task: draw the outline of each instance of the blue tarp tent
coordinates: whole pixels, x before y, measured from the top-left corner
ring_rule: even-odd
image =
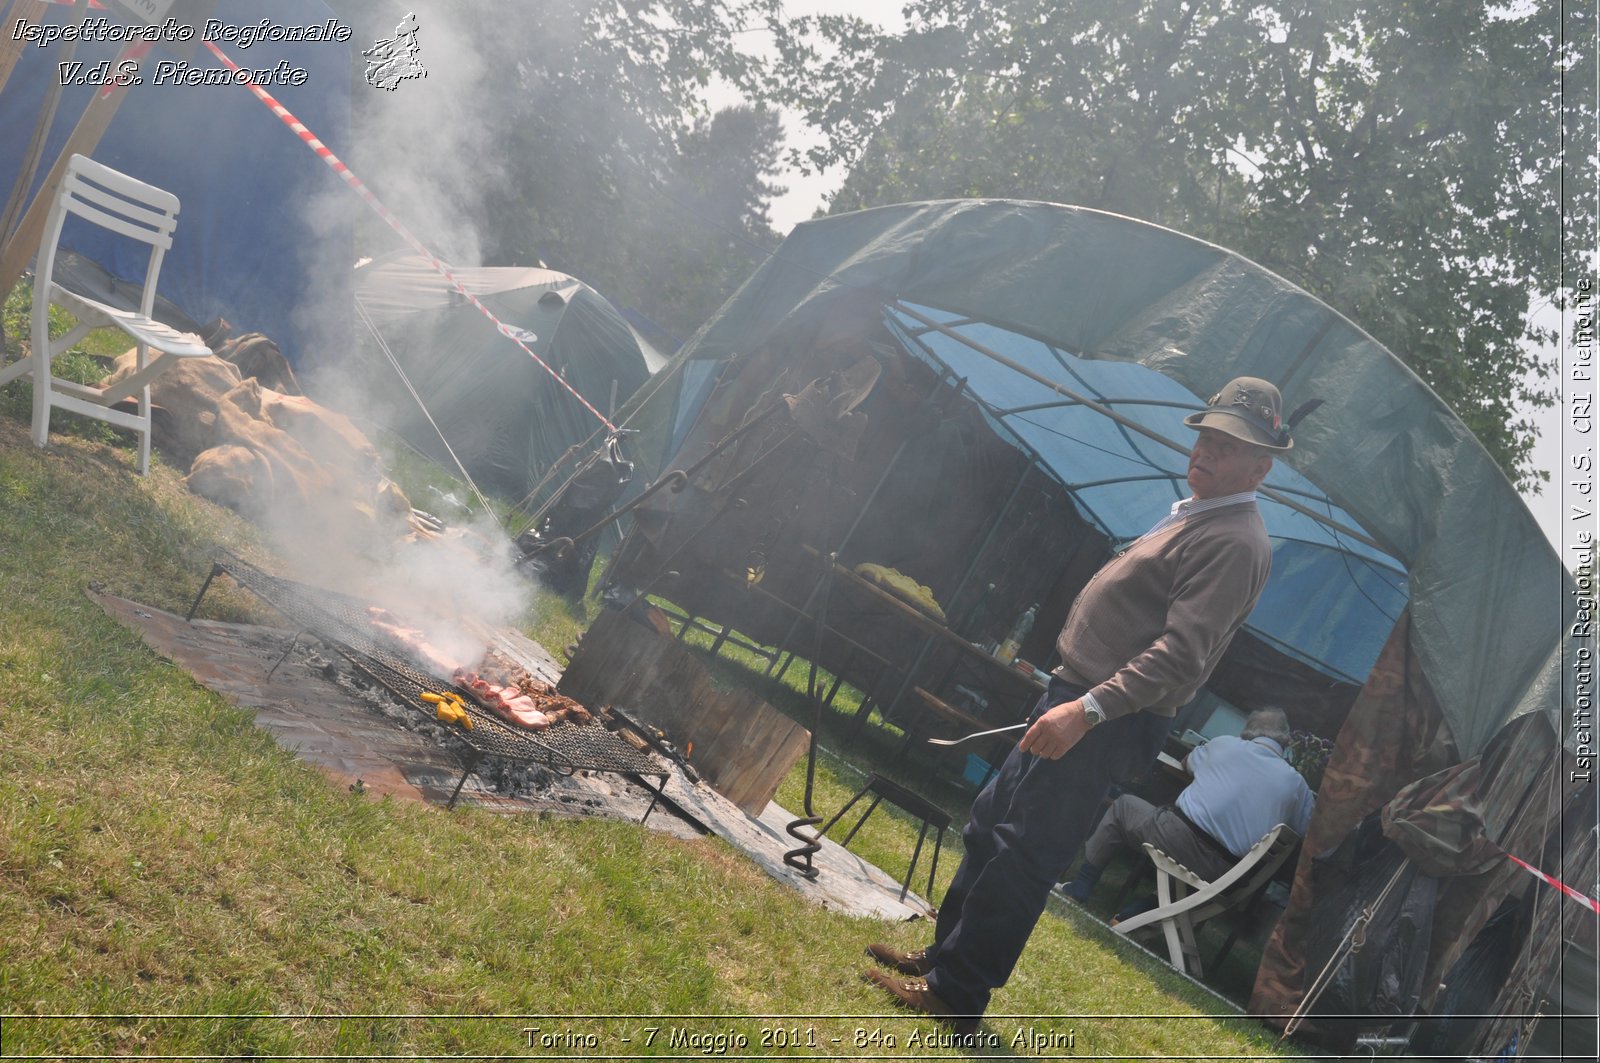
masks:
[[[1059,479],[1083,516],[1118,548],[1138,537],[1189,492],[1185,481],[1186,451],[1169,448],[1042,384],[1036,377],[1065,379],[1078,392],[1175,442],[1192,438],[1181,419],[1202,404],[1195,395],[1171,379],[1134,364],[1085,360],[1040,340],[953,313],[915,305],[886,311],[892,330],[908,351],[962,379],[1003,438],[1012,439]],[[1259,504],[1274,545],[1273,578],[1248,621],[1249,628],[1280,649],[1345,682],[1360,684],[1407,601],[1404,567],[1386,553],[1338,531],[1356,521],[1286,463],[1277,462],[1266,484],[1329,519],[1325,522],[1264,495]],[[979,347],[997,352],[1035,375],[1015,371],[979,352]],[[977,346],[922,324],[912,313],[940,322]]]
[[[1559,682],[1560,613],[1572,583],[1510,483],[1461,422],[1393,355],[1326,305],[1238,255],[1156,226],[1081,208],[1008,201],[952,201],[884,207],[802,223],[665,370],[679,382],[653,390],[657,441],[667,449],[662,468],[683,463],[739,422],[735,390],[742,375],[796,365],[789,379],[769,378],[769,388],[800,386],[830,363],[891,346],[959,381],[998,430],[1070,491],[1076,514],[1114,545],[1144,530],[1181,490],[1179,454],[1064,398],[1102,395],[1121,416],[1147,424],[1185,451],[1193,437],[1180,420],[1234,375],[1255,375],[1279,384],[1289,410],[1314,397],[1325,401],[1300,427],[1268,484],[1301,509],[1267,510],[1277,549],[1272,581],[1250,629],[1332,679],[1362,680],[1403,606],[1410,614],[1409,636],[1463,755],[1477,752],[1507,719],[1532,709],[1550,710]],[[960,340],[1004,349],[1010,368]],[[679,508],[698,504],[686,491]]]

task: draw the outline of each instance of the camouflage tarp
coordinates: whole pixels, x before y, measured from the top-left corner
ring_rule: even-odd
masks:
[[[1385,806],[1403,786],[1450,766],[1459,759],[1436,700],[1410,643],[1408,612],[1397,624],[1348,716],[1323,775],[1316,809],[1304,843],[1287,908],[1264,951],[1250,1005],[1251,1012],[1285,1021],[1300,1005],[1304,986],[1314,981],[1319,972],[1306,970],[1304,943],[1317,914],[1313,886],[1313,858],[1331,854],[1367,815]]]
[[[1401,619],[1349,715],[1326,770],[1288,906],[1263,955],[1249,1009],[1281,1025],[1296,1011],[1321,970],[1321,962],[1308,963],[1306,945],[1314,927],[1340,915],[1338,898],[1316,896],[1316,859],[1330,855],[1367,815],[1381,810],[1384,834],[1421,873],[1440,878],[1433,906],[1431,945],[1423,976],[1420,1006],[1425,1012],[1437,996],[1445,975],[1507,896],[1540,889],[1531,901],[1554,915],[1565,914],[1561,895],[1542,886],[1504,856],[1508,852],[1537,866],[1587,874],[1567,881],[1592,882],[1593,845],[1580,845],[1565,860],[1566,835],[1594,823],[1592,808],[1574,799],[1590,787],[1574,778],[1572,756],[1560,748],[1547,718],[1537,713],[1520,717],[1499,730],[1482,753],[1460,763],[1419,660],[1408,650],[1407,619]],[[1561,948],[1557,938],[1523,946],[1517,971],[1501,991],[1497,1010],[1528,1011],[1527,986],[1542,987]],[[1551,917],[1532,921],[1536,936],[1560,921]],[[1504,1022],[1487,1024],[1483,1037],[1504,1036]],[[1364,947],[1381,948],[1383,943],[1369,940]]]

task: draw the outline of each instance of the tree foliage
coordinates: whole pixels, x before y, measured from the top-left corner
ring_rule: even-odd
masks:
[[[680,140],[678,157],[671,171],[662,177],[661,210],[644,228],[633,270],[633,288],[647,314],[684,339],[710,317],[741,282],[761,264],[780,238],[771,228],[770,201],[784,190],[771,180],[779,168],[783,136],[776,111],[749,106],[725,108],[688,131]]]
[[[1520,487],[1549,479],[1529,462],[1535,429],[1527,411],[1555,401],[1553,331],[1534,315],[1563,296],[1562,279],[1586,244],[1569,240],[1562,262],[1563,234],[1592,231],[1592,204],[1577,190],[1594,187],[1592,152],[1563,152],[1563,129],[1593,128],[1594,97],[1575,86],[1561,94],[1562,71],[1594,60],[1593,12],[1563,10],[1552,0],[1508,4],[1461,0],[912,0],[904,32],[887,36],[854,17],[803,18],[781,27],[778,90],[826,139],[802,161],[814,166],[848,163],[850,173],[831,210],[943,196],[1007,196],[1068,202],[1129,214],[1217,242],[1280,272],[1355,320],[1409,364],[1467,423]]]
[[[740,32],[766,21],[777,0],[548,0],[532,6],[429,0],[332,0],[334,8],[360,33],[387,32],[409,10],[417,11],[419,60],[429,74],[385,93],[361,83],[362,58],[355,53],[355,166],[421,237],[447,259],[495,265],[546,265],[575,275],[623,305],[640,308],[681,337],[693,331],[760,259],[754,245],[776,243],[767,219],[782,130],[772,114],[747,108],[710,116],[704,102],[706,87],[717,78],[752,96],[759,93],[761,64],[749,55]]]

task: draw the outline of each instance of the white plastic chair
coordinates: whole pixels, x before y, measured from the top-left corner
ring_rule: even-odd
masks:
[[[36,262],[32,310],[32,356],[0,370],[0,385],[30,373],[33,379],[32,440],[41,447],[47,444],[51,408],[57,407],[136,431],[140,436],[139,473],[148,473],[151,428],[149,383],[179,358],[209,356],[212,352],[198,336],[177,330],[151,317],[161,263],[170,243],[179,210],[178,197],[77,154],[70,158],[46,223]],[[63,226],[69,213],[151,247],[138,312],[112,306],[70,291],[53,282],[53,270]],[[137,343],[137,372],[109,388],[95,388],[54,377],[51,362],[96,327],[116,326]],[[49,340],[48,311],[53,302],[76,316],[78,325],[53,343]],[[116,403],[137,394],[137,414],[112,408]],[[160,353],[153,361],[151,349]]]
[[[1209,883],[1153,845],[1145,842],[1144,847],[1157,870],[1157,908],[1115,923],[1112,929],[1124,935],[1159,922],[1169,951],[1171,965],[1197,978],[1204,975],[1196,941],[1195,926],[1253,898],[1276,872],[1301,840],[1297,833],[1281,822],[1254,844],[1233,867]]]

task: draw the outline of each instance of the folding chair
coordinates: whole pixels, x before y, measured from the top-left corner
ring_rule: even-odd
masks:
[[[1255,899],[1300,841],[1299,835],[1285,824],[1278,824],[1253,845],[1231,869],[1209,883],[1148,842],[1143,845],[1157,871],[1157,908],[1115,923],[1112,929],[1123,935],[1159,922],[1173,967],[1200,978],[1203,972],[1194,929],[1206,920]]]
[[[36,261],[32,311],[32,355],[0,370],[0,386],[27,374],[33,377],[32,441],[41,448],[48,442],[50,410],[57,407],[136,431],[140,436],[139,473],[148,473],[151,428],[149,383],[179,358],[209,356],[212,352],[198,336],[177,330],[151,317],[160,268],[175,227],[180,201],[172,194],[139,181],[76,153],[70,158],[47,220]],[[136,313],[69,291],[53,281],[53,270],[63,227],[69,213],[151,247],[139,308]],[[133,338],[137,345],[137,372],[108,388],[89,387],[53,376],[52,361],[96,327],[116,326]],[[78,325],[52,344],[49,338],[49,305],[60,305],[76,316]],[[137,414],[112,408],[117,402],[138,395]],[[160,353],[153,361],[149,355],[152,349]]]

